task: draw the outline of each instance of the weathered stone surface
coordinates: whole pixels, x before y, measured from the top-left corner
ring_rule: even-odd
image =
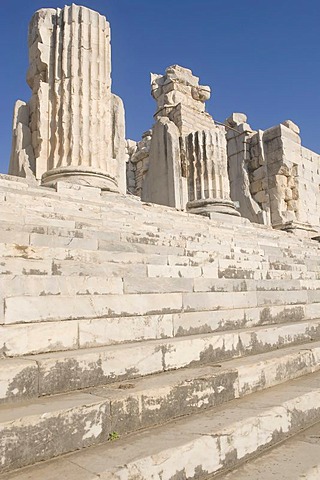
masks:
[[[88,394],[79,393],[52,400],[45,399],[30,406],[25,405],[14,410],[0,412],[1,434],[7,439],[1,450],[1,471],[17,468],[61,455],[61,454],[108,440],[109,434],[111,430],[109,402],[100,398]]]
[[[5,300],[5,312],[4,319],[7,324],[13,323],[36,322],[55,320],[62,320],[82,318],[92,318],[122,316],[130,316],[151,314],[158,313],[170,313],[181,310],[182,306],[182,295],[179,293],[168,293],[165,295],[165,307],[163,303],[164,297],[162,294],[143,294],[121,295],[83,295],[78,297],[52,296],[28,297],[10,297]]]
[[[319,229],[319,218],[315,213],[318,209],[318,192],[316,188],[320,159],[319,155],[301,146],[299,127],[290,120],[286,120],[279,125],[265,130],[252,131],[245,118],[240,114],[234,114],[226,120],[230,127],[227,133],[229,170],[231,189],[231,199],[239,201],[241,214],[252,221],[301,234],[311,235]]]
[[[24,325],[20,323],[13,325],[0,326],[0,335],[2,348],[4,348],[7,357],[46,352],[74,349],[78,347],[78,338],[79,334],[78,327],[78,323],[74,321],[68,322],[54,322]]]
[[[78,466],[73,464],[66,460],[60,460],[59,465],[55,465],[54,468],[50,468],[46,463],[42,463],[32,468],[31,472],[28,468],[27,470],[10,474],[5,474],[2,479],[21,480],[42,480],[46,477],[46,480],[56,480],[58,476],[65,476],[69,480],[97,480],[100,478],[98,476]]]
[[[188,175],[188,198],[187,209],[194,213],[207,214],[213,212],[224,213],[232,215],[239,215],[233,203],[230,199],[230,190],[226,156],[226,146],[225,131],[224,127],[217,126],[210,131],[206,131],[191,133],[186,137],[185,141]]]
[[[6,438],[18,440],[2,443],[6,469],[103,441],[114,431],[124,435],[136,428],[151,427],[176,417],[212,407],[211,417],[219,418],[220,404],[225,402],[225,414],[230,420],[230,400],[265,389],[303,375],[311,384],[303,383],[303,393],[313,384],[309,376],[319,367],[319,315],[320,267],[318,243],[238,220],[227,224],[216,214],[210,219],[181,212],[168,207],[145,205],[133,198],[110,193],[103,195],[99,189],[58,183],[57,190],[34,187],[5,178],[0,185],[0,197],[2,201],[0,234],[7,243],[0,243],[0,319],[2,359],[0,363],[1,403],[9,404],[0,409]],[[248,410],[255,423],[261,416],[271,397],[257,402],[254,396]],[[269,438],[271,421],[266,421],[252,441],[256,454],[262,446],[255,438]],[[154,443],[149,430],[145,430],[146,443],[141,447],[141,458],[151,458]],[[184,475],[183,470],[197,454],[188,447],[180,471],[165,470],[170,475]],[[195,467],[197,478],[205,472],[210,453],[201,446],[200,451],[204,456]],[[111,455],[104,450],[102,462],[121,451],[122,439],[104,448],[116,449]],[[100,426],[102,421],[106,428],[104,433],[85,438],[79,434]],[[217,435],[223,445],[228,432],[206,431],[201,428],[201,438]],[[30,478],[51,478],[42,465],[33,470]],[[172,430],[172,438],[184,437],[183,422]],[[227,458],[222,464],[231,466],[236,454],[227,449]],[[240,445],[247,431],[241,427],[235,445]],[[180,461],[181,449],[174,446],[169,451]],[[279,180],[288,185],[288,172],[284,169]],[[282,404],[277,396],[276,419]],[[72,393],[85,401],[73,403]],[[28,470],[5,475],[29,475]],[[22,443],[26,430],[30,433],[27,442]],[[76,473],[66,468],[67,479]],[[120,453],[116,465],[124,465]],[[63,432],[64,441],[59,440],[59,429]],[[116,475],[107,469],[102,475]],[[88,387],[85,394],[76,390]],[[271,441],[280,438],[277,431]],[[71,400],[63,404],[66,395]],[[287,384],[282,391],[289,393]],[[255,175],[260,178],[261,169]]]
[[[150,201],[159,204],[166,205],[182,209],[184,208],[185,182],[182,178],[180,156],[179,131],[175,124],[166,118],[161,118],[155,125],[152,132],[152,138],[149,155],[148,171],[143,184],[141,197],[143,201]]]
[[[125,193],[125,147],[124,112],[121,99],[111,93],[111,78],[110,27],[106,18],[87,8],[74,5],[58,9],[41,9],[34,14],[29,27],[29,66],[27,80],[33,94],[28,105],[17,104],[14,119],[14,137],[10,173],[31,178],[30,170],[34,173],[37,180],[41,180],[44,185],[53,186],[61,180],[79,184],[96,186],[106,190],[120,191]]]
[[[253,460],[245,465],[240,467],[233,472],[224,476],[225,480],[256,480],[256,478],[263,480],[268,480],[273,477],[283,480],[317,480],[320,475],[320,466],[319,457],[320,453],[319,436],[320,426],[318,422],[317,424],[308,429],[289,440],[284,444],[271,452],[267,452],[258,458]]]
[[[176,65],[167,68],[165,75],[151,74],[151,93],[157,103],[156,122],[152,130],[152,134],[144,138],[132,152],[129,162],[134,165],[133,170],[135,174],[135,185],[132,190],[144,200],[183,209],[187,208],[194,213],[209,215],[211,211],[238,215],[230,198],[230,193],[227,166],[225,131],[224,127],[216,125],[211,116],[205,112],[205,101],[210,98],[210,87],[200,86],[198,78],[194,76],[190,70]]]
[[[35,360],[29,359],[6,359],[7,349],[6,345],[4,343],[1,348],[0,371],[0,403],[13,401],[35,397],[38,395],[38,367]]]
[[[269,391],[258,393],[229,404],[227,408],[223,406],[217,407],[214,415],[209,411],[196,416],[178,420],[172,424],[168,424],[150,431],[146,430],[135,436],[135,441],[123,439],[115,443],[96,447],[85,452],[74,453],[65,460],[52,461],[43,466],[26,469],[22,475],[18,473],[7,474],[6,480],[22,480],[36,477],[39,467],[44,478],[50,478],[50,471],[59,471],[59,464],[67,462],[74,467],[81,467],[84,471],[104,479],[129,478],[134,477],[144,480],[150,479],[150,475],[157,476],[165,474],[167,479],[174,480],[178,476],[193,479],[215,473],[238,464],[241,460],[246,460],[263,448],[270,446],[316,421],[319,417],[319,373],[312,375],[313,382],[307,387],[300,379],[288,382],[285,386],[275,387]]]
[[[49,458],[83,447],[104,442],[113,431],[122,435],[144,427],[153,426],[181,416],[225,404],[229,401],[289,380],[307,373],[316,372],[319,368],[319,343],[315,343],[309,351],[295,347],[289,348],[282,354],[278,351],[258,356],[229,362],[226,366],[206,366],[165,373],[161,376],[149,377],[127,381],[108,386],[92,388],[85,393],[78,392],[30,401],[22,406],[17,405],[10,410],[6,408],[0,409],[0,420],[1,430],[8,440],[1,448],[2,470],[26,465],[37,460]]]
[[[148,315],[137,317],[126,317],[103,319],[95,319],[80,321],[78,324],[79,346],[85,348],[112,344],[146,340],[153,339],[172,337],[173,333],[173,324],[172,315],[162,313],[159,315]]]
[[[20,176],[26,178],[28,182],[35,185],[37,184],[35,176],[35,160],[34,151],[32,145],[32,141],[31,132],[29,126],[30,109],[28,104],[19,100],[15,105],[13,119],[13,128],[12,149],[9,168],[9,175]]]
[[[239,207],[241,215],[256,223],[270,224],[270,222],[267,211],[262,209],[252,195],[261,189],[261,181],[257,182],[250,182],[248,167],[249,150],[250,140],[253,133],[245,115],[240,113],[234,113],[225,121],[226,125],[232,127],[227,129],[226,137],[227,141],[228,171],[230,182],[230,195],[232,200],[239,202]]]
[[[146,479],[165,471],[168,479],[174,480],[179,475],[194,479],[199,478],[199,472],[204,476],[232,466],[257,450],[257,442],[260,447],[267,446],[291,433],[298,430],[301,425],[310,423],[318,414],[318,407],[316,403],[318,395],[315,390],[307,393],[295,391],[293,384],[287,395],[287,400],[283,401],[283,393],[274,392],[274,397],[269,396],[269,401],[263,405],[263,399],[258,404],[248,401],[240,408],[229,409],[227,413],[217,409],[218,418],[207,415],[182,423],[177,423],[172,427],[164,428],[161,433],[155,432],[153,448],[149,447],[150,455],[144,455],[142,449],[147,447],[141,435],[139,439],[139,444],[132,447],[125,445],[112,452],[118,458],[113,458],[113,462],[105,461],[104,465],[96,463],[96,468],[91,464],[91,471],[101,474],[105,474],[107,478],[122,478],[125,474],[129,477],[134,473],[142,479]],[[89,469],[90,454],[82,457],[78,456],[76,463]],[[261,415],[256,419],[252,414],[259,409],[263,409]],[[267,424],[269,425],[268,433],[264,433]],[[122,461],[122,466],[118,465],[122,456]],[[228,442],[224,441],[224,437],[228,437]],[[178,427],[180,435],[176,434]],[[101,448],[100,459],[103,450]],[[295,411],[293,415],[291,408]],[[219,421],[219,426],[215,423]],[[125,446],[127,451],[124,453]]]

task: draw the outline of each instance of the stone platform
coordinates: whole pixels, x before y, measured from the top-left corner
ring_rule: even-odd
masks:
[[[135,197],[103,192],[99,189],[58,182],[55,189],[30,186],[22,179],[1,175],[0,182],[0,301],[1,358],[0,363],[0,480],[42,479],[91,480],[95,479],[160,480],[227,478],[255,478],[253,473],[242,473],[241,461],[252,472],[257,468],[251,458],[320,421],[320,274],[319,243],[227,215],[213,214],[208,218],[142,202]],[[311,453],[298,471],[311,479],[316,467]],[[298,437],[267,454],[294,450],[301,441]]]

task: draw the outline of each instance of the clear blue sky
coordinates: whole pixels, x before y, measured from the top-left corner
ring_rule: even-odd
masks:
[[[155,104],[150,95],[150,72],[163,73],[166,67],[176,63],[189,68],[200,78],[201,83],[211,85],[212,97],[206,108],[215,119],[222,121],[233,112],[245,112],[253,129],[264,129],[290,118],[300,126],[304,145],[320,153],[320,0],[85,0],[81,3],[106,15],[111,24],[112,38],[113,91],[123,98],[126,110],[127,138],[138,139],[144,131],[152,126]],[[28,62],[27,55],[27,25],[35,10],[45,7],[63,7],[66,2],[58,0],[0,0],[0,172],[6,173],[10,155],[12,110],[16,99],[28,100],[31,92],[25,81]]]

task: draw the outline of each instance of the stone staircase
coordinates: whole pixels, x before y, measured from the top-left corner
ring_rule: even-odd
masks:
[[[320,262],[319,243],[252,224],[243,219],[215,214],[211,220],[165,207],[142,203],[133,197],[102,192],[98,189],[58,183],[56,189],[30,187],[23,180],[2,175],[0,179],[0,294],[2,306],[0,316],[0,480],[67,479],[172,480],[222,478],[263,478],[227,471],[249,460],[245,468],[257,468],[251,457],[320,421]],[[314,465],[306,464],[303,474],[309,472]],[[291,447],[286,443],[274,451]]]

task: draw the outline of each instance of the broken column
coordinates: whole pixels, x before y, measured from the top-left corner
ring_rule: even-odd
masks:
[[[59,9],[41,9],[34,14],[29,27],[29,66],[27,81],[32,90],[32,96],[28,106],[28,118],[24,123],[25,137],[24,150],[36,179],[46,186],[53,186],[59,180],[99,187],[106,190],[125,191],[125,150],[124,111],[121,99],[111,93],[111,62],[110,27],[105,17],[96,12],[84,7],[73,5]],[[18,143],[14,142],[9,173],[21,174],[21,154]],[[15,115],[15,131],[19,123],[19,117]]]
[[[188,69],[175,65],[166,69],[165,75],[158,75],[152,74],[151,83],[152,95],[157,103],[156,122],[153,128],[148,162],[149,166],[142,189],[142,199],[147,201],[167,205],[205,215],[215,212],[239,215],[230,197],[230,191],[227,167],[227,157],[225,133],[225,127],[216,124],[212,118],[205,110],[205,101],[210,98],[210,87],[199,85],[199,79]]]
[[[256,136],[257,132],[253,130],[247,122],[247,118],[245,114],[241,113],[234,113],[224,122],[227,126],[227,141],[228,169],[230,184],[230,190],[231,200],[239,202],[239,210],[242,216],[249,219],[252,222],[270,225],[270,207],[268,194],[263,195],[259,194],[261,187],[265,182],[265,179],[260,179],[258,183],[253,180],[252,169],[253,164],[258,168],[265,165],[265,161],[263,148],[255,148],[251,142],[252,137]],[[252,159],[254,149],[255,160]],[[257,139],[261,137],[257,135]]]

